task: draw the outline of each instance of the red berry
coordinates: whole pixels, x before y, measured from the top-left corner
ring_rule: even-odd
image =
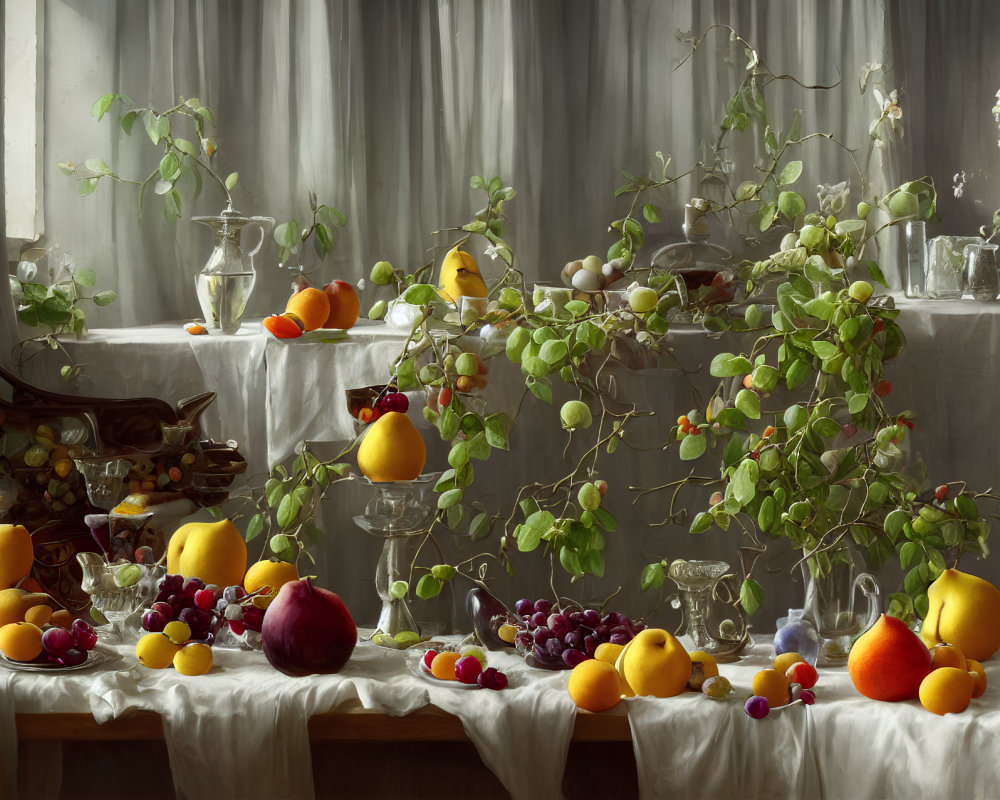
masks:
[[[431,664],[438,652],[432,649],[428,649],[424,655],[422,659],[423,664],[425,668],[429,671],[431,668]]]
[[[816,684],[818,677],[817,671],[810,663],[802,661],[792,664],[786,672],[786,677],[790,683],[797,683],[805,690],[810,689]]]
[[[949,487],[946,485],[941,485],[936,488],[935,493],[935,498],[939,501],[944,501],[948,497],[949,493]]]
[[[892,392],[892,382],[884,378],[878,382],[875,387],[875,393],[880,397],[886,397]]]
[[[206,611],[212,609],[216,602],[214,594],[212,591],[205,589],[200,589],[194,593],[194,600],[195,604],[198,608]]]
[[[759,451],[754,450],[756,451],[752,451],[749,455],[751,459],[755,460],[755,461],[759,459]]]

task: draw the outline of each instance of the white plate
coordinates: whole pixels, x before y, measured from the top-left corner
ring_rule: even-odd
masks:
[[[20,662],[12,660],[0,653],[0,666],[15,671],[40,672],[56,672],[60,673],[85,669],[105,664],[113,661],[120,660],[120,656],[102,651],[94,650],[89,652],[87,660],[75,666],[68,666],[50,665],[28,662]]]
[[[482,689],[477,683],[467,684],[457,680],[445,680],[435,677],[425,665],[421,657],[413,668],[413,672],[425,680],[434,684],[448,688],[471,690]]]

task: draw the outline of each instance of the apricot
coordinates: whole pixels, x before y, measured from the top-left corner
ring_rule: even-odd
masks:
[[[302,322],[304,331],[312,331],[324,325],[330,315],[330,304],[326,291],[312,287],[306,287],[292,295],[287,302],[285,313],[294,315]]]
[[[264,327],[277,338],[281,339],[301,337],[304,327],[301,322],[296,316],[287,313],[280,315],[272,315],[264,320]]]
[[[341,280],[336,280],[325,286],[323,290],[327,298],[329,307],[329,312],[322,328],[348,329],[354,326],[360,314],[360,304],[358,296],[351,284]]]

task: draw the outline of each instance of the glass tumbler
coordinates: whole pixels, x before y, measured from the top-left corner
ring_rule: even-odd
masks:
[[[964,249],[965,272],[969,289],[975,300],[982,302],[996,301],[1000,290],[1000,273],[998,273],[997,252],[999,246],[995,244],[969,244]]]

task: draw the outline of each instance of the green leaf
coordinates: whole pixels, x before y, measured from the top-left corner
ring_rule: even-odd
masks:
[[[694,460],[700,457],[705,451],[707,447],[707,438],[705,434],[693,435],[689,433],[681,440],[678,452],[680,459],[684,461]]]
[[[800,177],[803,169],[803,161],[797,160],[788,163],[783,169],[779,181],[779,186],[784,186],[792,184]]]
[[[778,208],[781,213],[790,220],[794,220],[805,211],[805,202],[801,195],[793,191],[784,191],[779,194],[778,201]]]
[[[695,515],[689,530],[690,534],[699,534],[708,531],[714,523],[714,517],[710,513],[702,511]]]
[[[801,386],[808,378],[811,372],[811,367],[804,359],[797,359],[790,364],[786,373],[786,383],[789,390],[794,390]]]
[[[647,221],[653,224],[660,223],[661,221],[661,214],[660,210],[656,205],[650,204],[643,205],[642,211],[643,215]]]
[[[723,352],[716,355],[711,362],[710,373],[713,377],[732,377],[750,373],[752,369],[752,363],[744,356],[736,356],[731,353],[727,353]]]
[[[742,461],[734,474],[731,485],[733,497],[740,503],[741,507],[746,507],[753,501],[756,495],[757,483],[759,476],[759,466],[757,462],[749,458]]]
[[[438,299],[439,295],[437,289],[433,285],[427,284],[415,284],[407,289],[403,296],[405,302],[412,305],[424,305],[432,302]]]
[[[737,395],[735,401],[736,408],[747,417],[751,419],[759,419],[761,415],[761,410],[760,397],[756,392],[746,389],[741,389]]]
[[[86,288],[92,288],[96,282],[96,274],[94,270],[87,268],[83,268],[81,269],[77,269],[73,274],[74,281],[79,285]]]
[[[97,118],[98,122],[110,109],[115,99],[115,94],[107,94],[97,99],[92,106],[91,115]]]
[[[534,378],[530,378],[527,382],[527,387],[536,398],[548,404],[552,404],[553,398],[552,391],[546,380]]]
[[[491,448],[484,431],[476,434],[467,440],[468,446],[468,451],[470,459],[487,460],[491,453]]]
[[[78,191],[81,196],[86,196],[92,193],[97,188],[98,178],[90,178],[79,181],[78,186]]]
[[[801,405],[795,404],[786,408],[783,414],[783,420],[785,427],[787,427],[790,433],[793,433],[805,425],[808,420],[808,412]]]
[[[778,211],[776,204],[766,204],[763,208],[759,226],[761,231],[763,232],[769,229],[773,223]]]
[[[463,496],[463,489],[455,488],[442,493],[438,500],[437,507],[440,509],[447,509],[460,502]]]
[[[835,344],[822,340],[816,340],[811,343],[813,350],[818,357],[824,360],[828,359],[836,355],[840,351]]]
[[[485,421],[485,433],[486,439],[490,446],[496,448],[506,450],[508,449],[508,436],[510,425],[510,420],[507,414],[503,413],[497,413],[487,417]]]
[[[751,616],[756,613],[763,601],[764,597],[763,591],[759,584],[753,579],[748,578],[743,581],[740,592],[740,602],[747,614]]]
[[[181,216],[181,198],[179,192],[172,190],[164,196],[164,212],[167,219],[179,219]]]
[[[803,269],[803,273],[808,280],[818,283],[826,283],[834,279],[833,273],[821,256],[815,255],[807,259]]]
[[[968,520],[973,520],[978,518],[978,511],[975,502],[963,493],[955,498],[955,504],[956,508],[962,517]]]
[[[603,554],[598,549],[587,549],[579,552],[578,557],[581,569],[584,573],[588,573],[594,575],[599,578],[603,577],[605,568],[605,562]]]
[[[661,588],[665,580],[666,574],[662,563],[653,563],[645,566],[642,571],[640,581],[640,586],[643,591],[650,589],[657,589]]]
[[[490,532],[492,525],[492,518],[487,514],[481,512],[474,516],[470,522],[469,527],[469,535],[472,541],[476,541],[486,537]]]
[[[290,493],[282,497],[276,512],[276,520],[279,528],[286,530],[294,525],[298,517],[301,507],[301,503],[294,493]]]
[[[460,427],[460,419],[453,409],[449,405],[442,413],[438,422],[438,426],[442,440],[446,441],[450,441],[458,434]]]
[[[582,300],[572,300],[565,304],[565,310],[575,317],[581,316],[583,314],[587,313],[590,309],[590,304]]]
[[[252,516],[248,523],[245,538],[246,542],[250,542],[262,533],[264,529],[264,515],[261,513],[257,513]]]
[[[851,414],[857,414],[864,410],[868,403],[869,399],[868,393],[854,393],[848,392],[848,409]]]
[[[539,358],[544,361],[551,367],[557,364],[569,354],[569,347],[567,342],[562,339],[549,339],[543,343],[539,351]]]
[[[559,556],[560,564],[566,572],[575,576],[582,576],[583,572],[577,554],[567,546],[560,547]]]
[[[614,516],[603,506],[593,510],[592,513],[599,526],[604,530],[610,532],[615,532],[617,529],[617,522]]]
[[[773,496],[767,495],[762,501],[758,513],[757,520],[759,528],[765,532],[771,528],[775,520],[775,514],[776,504]]]
[[[430,599],[440,594],[442,587],[441,582],[429,573],[422,576],[418,582],[415,592],[420,599]]]

